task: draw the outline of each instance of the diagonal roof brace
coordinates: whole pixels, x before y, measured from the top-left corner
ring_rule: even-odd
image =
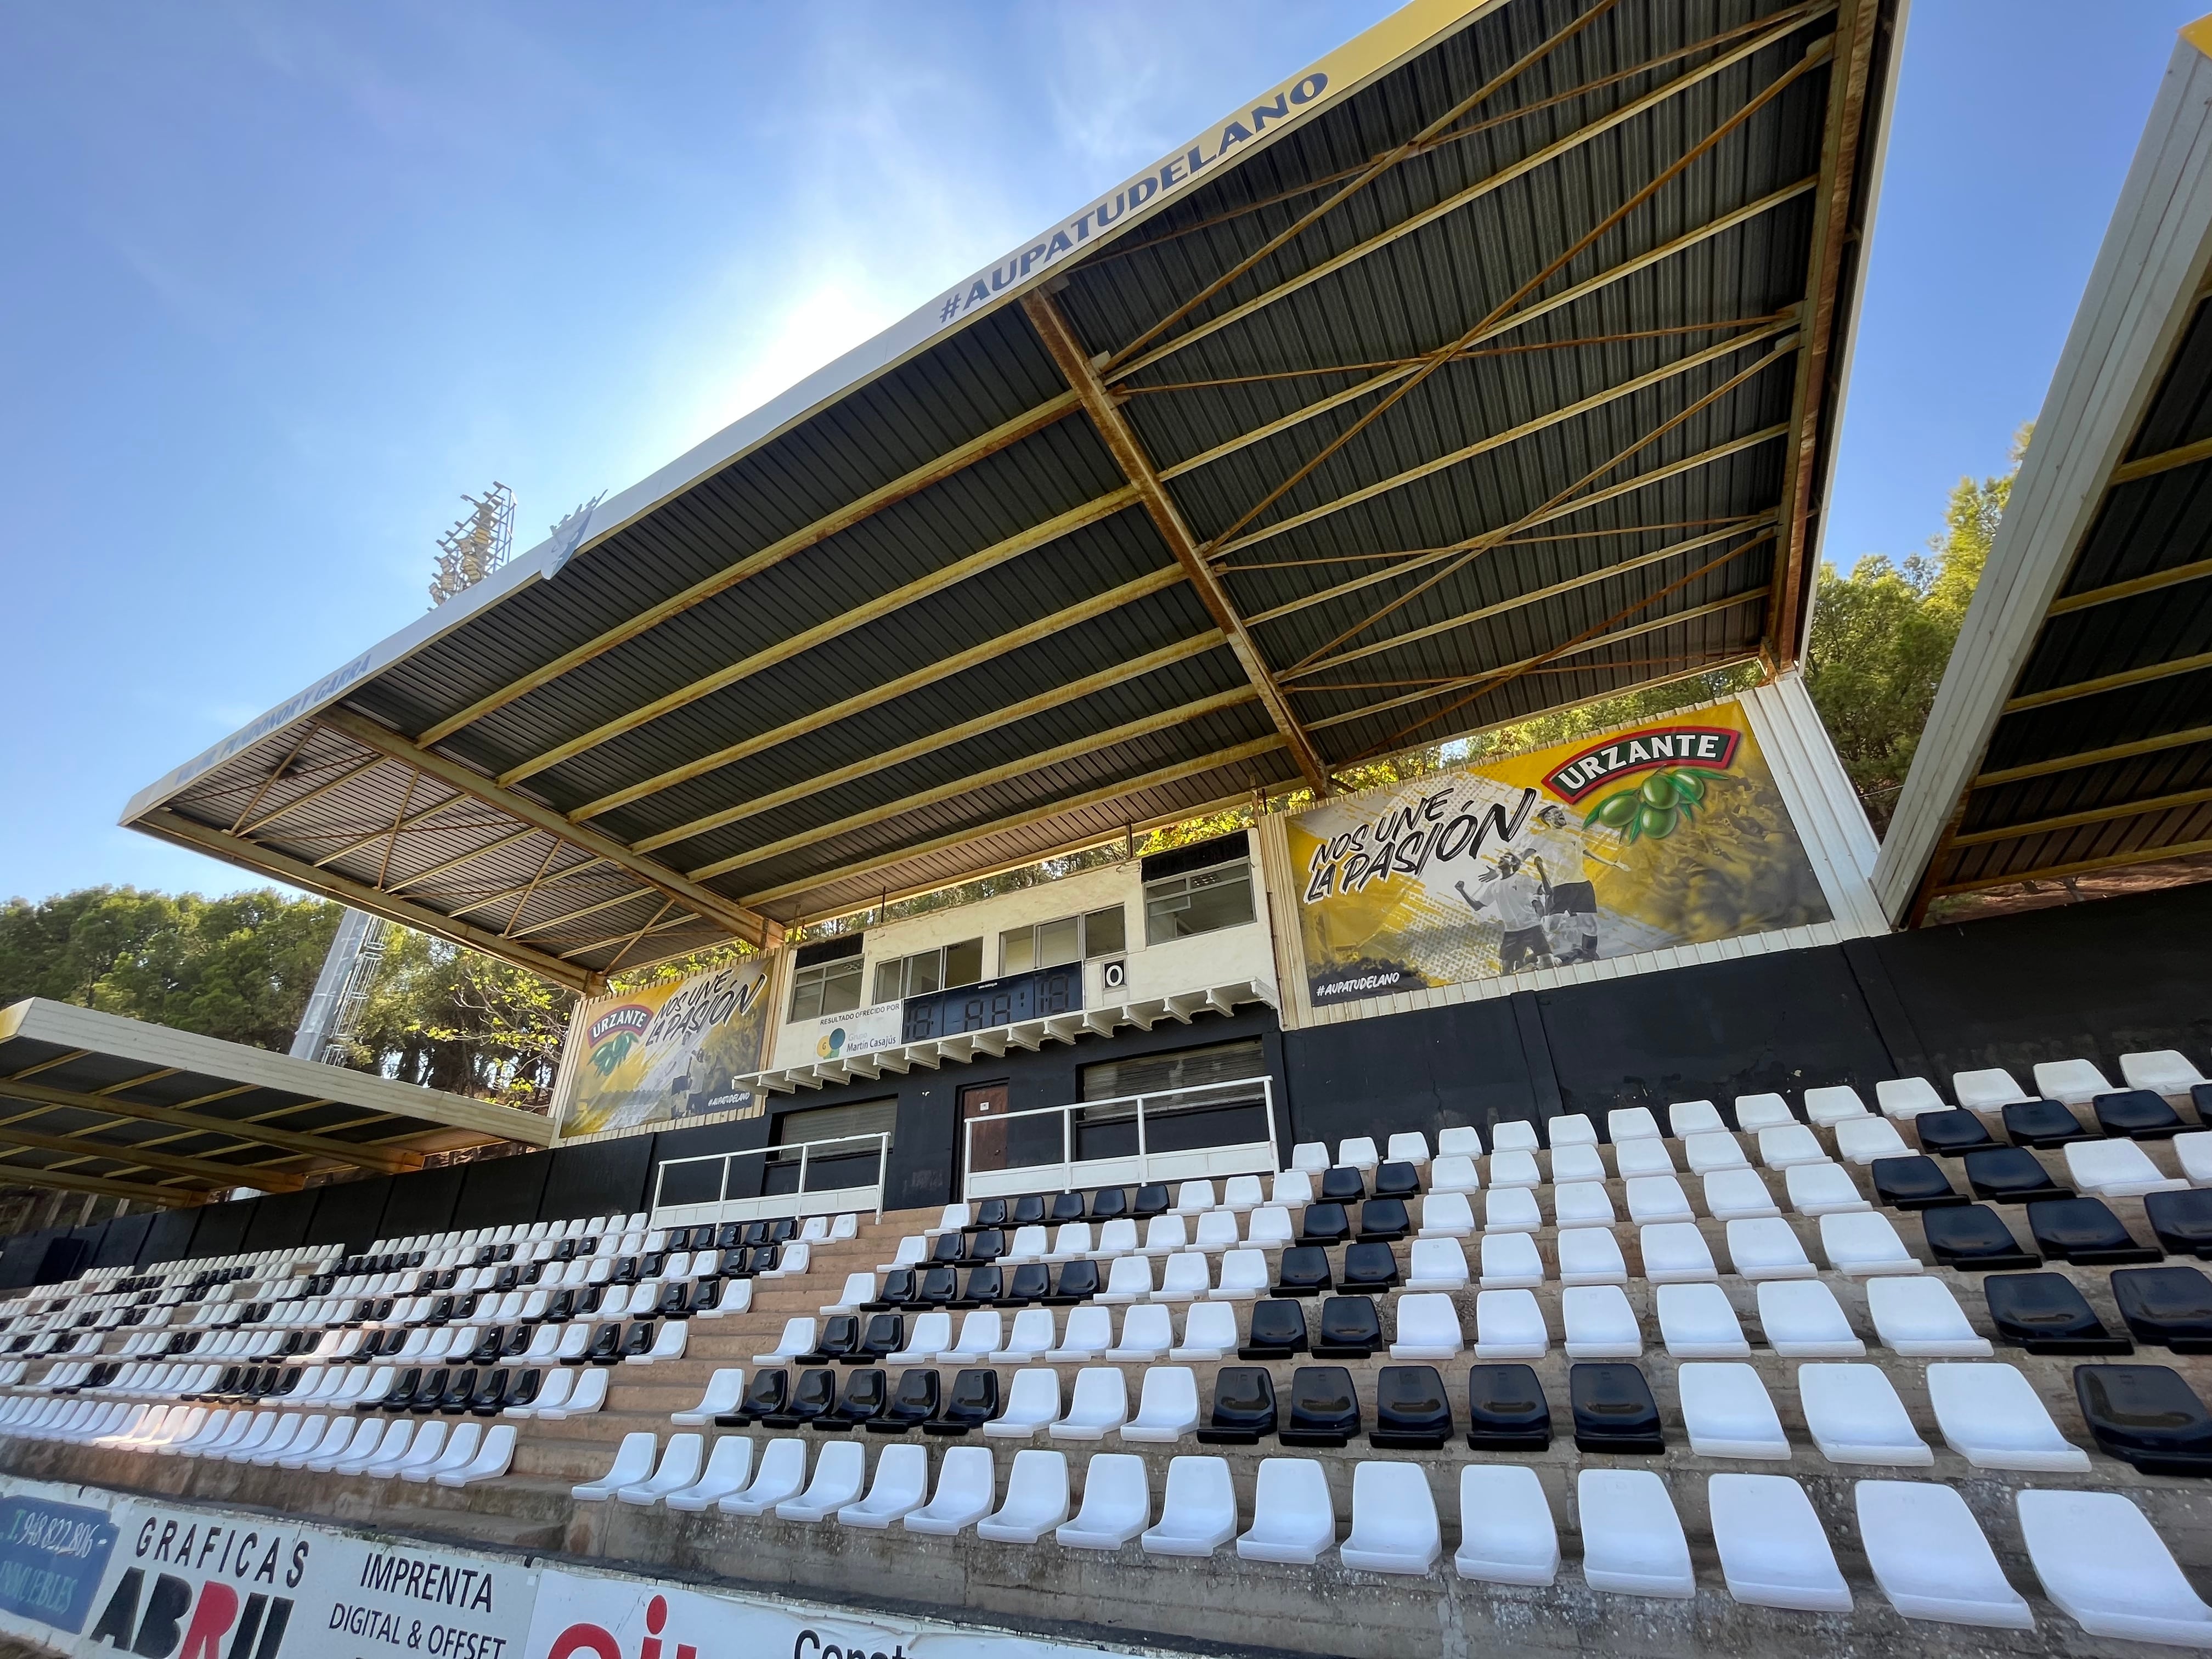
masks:
[[[386,1173],[400,1173],[422,1167],[422,1153],[347,1141],[310,1133],[283,1129],[248,1120],[228,1120],[128,1100],[114,1095],[86,1093],[54,1087],[19,1078],[0,1078],[0,1099],[17,1099],[48,1105],[158,1123],[179,1129],[265,1144],[304,1155],[325,1158]],[[0,1128],[0,1140],[14,1133],[12,1129]],[[240,1176],[252,1175],[252,1169],[241,1167]]]

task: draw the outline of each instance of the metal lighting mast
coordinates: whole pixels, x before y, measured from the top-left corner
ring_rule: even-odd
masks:
[[[380,918],[349,908],[341,921],[289,1051],[292,1056],[343,1066],[349,1057],[367,1000],[380,969],[392,926]],[[439,538],[435,574],[428,587],[434,608],[472,586],[504,564],[511,555],[515,499],[510,488],[497,481],[481,496],[462,495],[471,510]]]

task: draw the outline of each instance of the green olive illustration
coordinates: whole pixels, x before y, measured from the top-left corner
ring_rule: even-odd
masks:
[[[1663,811],[1673,807],[1676,798],[1674,781],[1665,771],[1652,774],[1643,784],[1639,793],[1645,805],[1652,809]]]
[[[1607,827],[1620,828],[1633,817],[1638,807],[1634,793],[1626,791],[1610,797],[1598,807],[1595,817]]]
[[[1656,839],[1665,837],[1673,832],[1676,823],[1676,813],[1672,810],[1645,805],[1637,816],[1641,835]]]
[[[1682,799],[1692,802],[1703,803],[1708,788],[1704,779],[1692,772],[1676,772],[1669,775],[1671,784],[1677,795]]]

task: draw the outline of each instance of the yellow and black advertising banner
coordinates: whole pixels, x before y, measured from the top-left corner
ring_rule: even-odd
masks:
[[[567,1091],[560,1119],[560,1133],[568,1138],[702,1115],[757,1115],[763,1103],[756,1091],[735,1081],[762,1069],[773,957],[756,957],[678,981],[581,1003],[574,1018],[563,1075]]]
[[[1741,702],[1730,701],[1626,731],[1445,772],[1319,805],[1289,819],[1286,827],[1309,999],[1315,1007],[1828,921],[1832,914]]]

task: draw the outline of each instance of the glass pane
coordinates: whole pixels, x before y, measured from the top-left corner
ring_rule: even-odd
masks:
[[[982,979],[982,941],[980,938],[950,945],[945,949],[945,983],[948,988],[975,984]]]
[[[863,985],[862,964],[856,959],[824,966],[820,996],[820,1012],[826,1015],[849,1012],[860,1006]]]
[[[1070,917],[1042,924],[1037,928],[1037,968],[1046,968],[1080,962],[1083,955],[1079,938],[1079,918]]]
[[[915,996],[939,989],[941,985],[939,953],[934,951],[912,956],[907,959],[907,989],[908,996]]]
[[[1034,928],[1026,927],[1003,933],[1001,936],[1000,972],[1006,975],[1029,971],[1034,964]]]
[[[880,1003],[898,1000],[902,997],[901,981],[901,963],[896,960],[880,963],[876,969],[874,1002]]]
[[[1249,864],[1199,872],[1190,877],[1154,884],[1147,889],[1147,939],[1152,944],[1248,923],[1255,920]]]
[[[1093,957],[1118,954],[1125,949],[1125,914],[1121,906],[1092,911],[1084,918],[1085,955]]]
[[[817,967],[799,971],[794,979],[790,1018],[793,1021],[817,1018],[821,1011],[821,970]]]

